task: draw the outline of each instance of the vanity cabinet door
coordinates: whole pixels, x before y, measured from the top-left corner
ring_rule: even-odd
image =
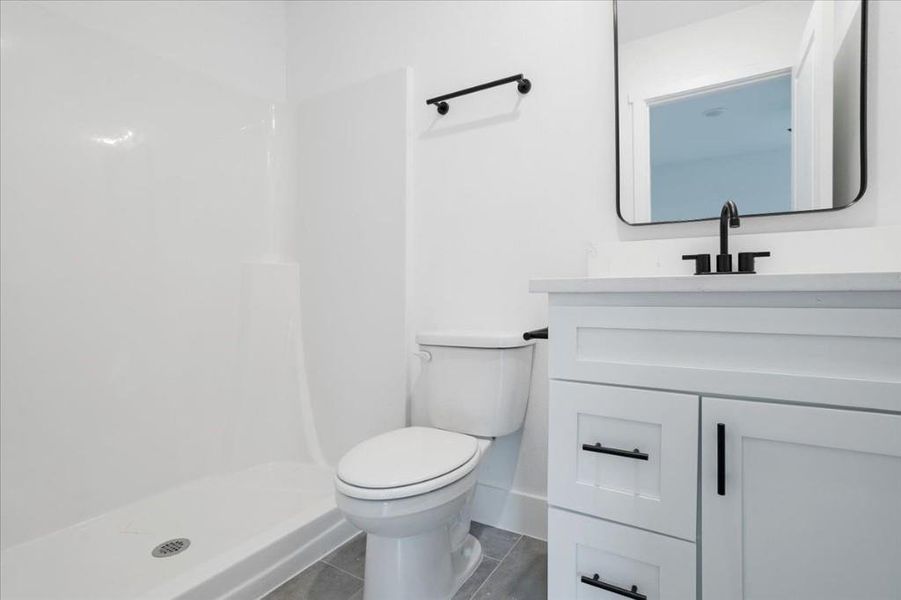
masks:
[[[897,600],[901,595],[901,415],[872,413],[710,398],[704,397],[701,406],[702,469],[701,473],[702,555],[703,597],[712,599],[777,600]]]
[[[550,381],[548,498],[549,504],[693,541],[695,540],[697,518],[698,396],[668,392],[559,381]]]
[[[548,600],[621,600],[625,598],[655,600],[690,600],[695,598],[696,558],[696,546],[692,543],[626,526],[550,507],[548,516]]]

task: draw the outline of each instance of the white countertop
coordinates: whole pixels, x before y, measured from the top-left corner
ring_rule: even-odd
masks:
[[[662,277],[603,277],[534,279],[530,281],[530,292],[571,293],[714,292],[806,292],[877,291],[901,291],[901,272],[887,272],[865,273],[856,273],[757,274],[697,275]]]

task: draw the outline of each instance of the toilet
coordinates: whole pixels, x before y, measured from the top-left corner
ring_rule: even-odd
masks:
[[[479,565],[482,554],[479,541],[469,534],[471,507],[479,466],[495,438],[516,432],[523,424],[529,393],[532,362],[532,342],[523,340],[521,333],[425,332],[416,336],[423,368],[413,396],[426,410],[430,427],[412,426],[380,434],[353,447],[339,462],[335,478],[337,506],[349,521],[367,533],[364,600],[448,600]]]

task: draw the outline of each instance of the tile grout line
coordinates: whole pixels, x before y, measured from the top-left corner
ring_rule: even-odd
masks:
[[[504,557],[500,559],[500,562],[503,562],[510,554],[513,550],[522,540],[525,536],[523,534],[519,534],[519,536],[516,541],[512,544],[510,548],[504,556]]]
[[[481,584],[474,590],[467,600],[473,600],[481,589],[487,582],[490,578],[498,569],[501,565],[502,561],[498,561],[495,559],[491,559],[497,561],[497,564],[495,566],[489,573],[485,578]]]
[[[497,561],[497,565],[492,570],[485,579],[473,593],[468,600],[473,600],[481,589],[482,589],[489,580],[511,553],[516,546],[520,543],[524,536],[520,533],[519,537],[506,553],[503,558]]]

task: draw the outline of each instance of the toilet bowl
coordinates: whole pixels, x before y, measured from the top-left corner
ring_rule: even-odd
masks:
[[[532,357],[531,342],[524,341],[520,334],[477,334],[455,332],[418,334],[424,360],[417,396],[424,401],[432,427],[413,426],[390,431],[365,440],[346,453],[338,465],[335,480],[337,506],[351,523],[367,533],[363,600],[449,600],[481,562],[481,544],[469,533],[472,502],[480,465],[491,446],[493,437],[512,433],[522,426],[527,401]]]
[[[357,461],[342,461],[336,476],[337,506],[349,521],[367,533],[364,600],[399,599],[449,599],[477,567],[481,559],[480,543],[468,533],[470,510],[479,464],[490,446],[491,441],[431,428],[412,427],[383,434],[355,447]],[[454,450],[433,453],[434,443],[449,436],[464,437]],[[382,481],[375,474],[383,465],[389,465]],[[406,478],[391,474],[392,467],[405,473]],[[410,470],[407,460],[417,463],[416,468]],[[368,474],[366,479],[354,476]]]

